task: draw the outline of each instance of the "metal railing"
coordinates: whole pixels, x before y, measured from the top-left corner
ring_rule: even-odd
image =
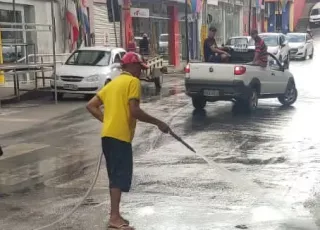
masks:
[[[17,63],[38,63],[45,64],[52,63],[52,61],[50,62],[51,61],[44,62],[44,59],[47,58],[52,58],[53,60],[53,54],[29,54],[29,55],[22,58],[17,61]],[[70,53],[63,53],[61,54],[55,54],[56,58],[59,57],[61,57],[60,61],[56,60],[56,63],[63,64],[70,55]]]

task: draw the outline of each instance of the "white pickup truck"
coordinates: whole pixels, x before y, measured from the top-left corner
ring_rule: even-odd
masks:
[[[259,98],[278,98],[281,104],[288,106],[293,104],[296,100],[298,95],[293,75],[287,70],[285,70],[284,66],[274,55],[269,54],[268,66],[264,68],[250,63],[253,59],[254,54],[254,50],[246,50],[241,52],[230,49],[231,59],[229,63],[214,63],[192,62],[188,64],[185,69],[185,80],[186,94],[192,98],[192,102],[195,109],[203,109],[207,102],[224,101],[232,101],[250,111],[257,109]]]

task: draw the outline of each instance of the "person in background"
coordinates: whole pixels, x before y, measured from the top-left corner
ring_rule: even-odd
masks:
[[[231,55],[222,49],[218,48],[215,38],[215,37],[217,30],[215,27],[210,27],[209,30],[208,37],[204,42],[204,48],[203,46],[204,52],[204,56],[205,62],[215,62],[217,63],[229,61],[228,60],[230,56]]]
[[[268,58],[267,46],[266,45],[262,38],[258,35],[258,31],[256,29],[252,29],[251,34],[252,39],[255,41],[255,53],[253,63],[262,67],[266,67],[267,66]]]
[[[134,136],[136,125],[136,120],[152,124],[158,127],[160,131],[170,134],[171,130],[167,124],[160,120],[147,114],[140,108],[141,92],[141,87],[139,78],[141,74],[141,70],[148,67],[143,62],[139,54],[132,52],[128,52],[123,57],[121,61],[123,72],[100,90],[95,97],[90,100],[87,105],[87,109],[94,117],[102,123],[101,137],[103,153],[106,160],[109,183],[111,207],[110,218],[108,224],[108,228],[132,230],[135,228],[129,226],[129,221],[123,218],[120,212],[120,203],[122,192],[129,192],[131,187],[133,168],[133,162],[132,141]],[[104,106],[104,111],[100,110],[102,105]]]
[[[307,32],[310,36],[313,40],[313,37],[312,32],[310,28],[307,28]]]
[[[139,51],[141,55],[149,55],[150,46],[147,34],[145,33],[144,32],[143,37],[139,44],[139,49],[140,49]]]

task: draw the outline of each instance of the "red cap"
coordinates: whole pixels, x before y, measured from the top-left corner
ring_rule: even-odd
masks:
[[[143,61],[140,55],[134,52],[127,52],[122,58],[121,63],[122,65],[129,64],[139,63],[143,69],[148,69],[148,67]]]

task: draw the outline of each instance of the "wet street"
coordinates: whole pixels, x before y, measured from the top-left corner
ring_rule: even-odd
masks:
[[[143,90],[145,94],[142,106],[149,113],[168,122],[176,133],[197,150],[197,155],[190,151],[171,137],[160,133],[155,127],[139,122],[134,143],[134,174],[132,191],[123,197],[122,210],[125,216],[137,230],[224,230],[239,229],[262,230],[320,230],[320,140],[318,135],[320,111],[320,79],[318,74],[320,59],[320,32],[315,41],[315,55],[313,60],[291,62],[290,70],[294,75],[299,94],[299,98],[293,107],[283,108],[276,99],[259,100],[259,109],[250,115],[232,113],[232,103],[228,102],[209,103],[203,112],[194,111],[190,100],[183,92],[183,77],[180,76],[165,80],[163,94],[157,95],[148,87]],[[7,105],[0,109],[0,143],[4,148],[4,154],[0,159],[0,230],[34,230],[55,221],[71,210],[81,200],[93,180],[97,162],[100,152],[100,124],[87,113],[84,107],[86,101],[68,99],[54,106],[49,100],[25,102],[19,105]],[[107,229],[109,199],[105,164],[103,160],[97,183],[89,197],[73,215],[50,229],[98,230]]]

